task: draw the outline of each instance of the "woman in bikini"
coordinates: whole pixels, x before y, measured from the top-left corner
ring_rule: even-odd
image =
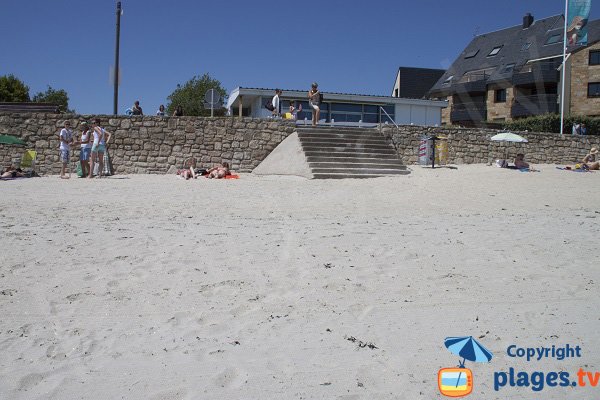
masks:
[[[231,173],[229,169],[229,164],[226,162],[224,162],[220,165],[218,165],[210,169],[207,173],[208,173],[207,178],[212,179],[221,179],[226,178],[224,177],[231,174]]]

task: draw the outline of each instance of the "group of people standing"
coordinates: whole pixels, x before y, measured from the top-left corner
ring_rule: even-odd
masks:
[[[96,164],[98,165],[98,177],[102,176],[104,169],[104,156],[111,138],[111,133],[100,127],[100,119],[95,119],[90,128],[87,122],[82,122],[80,139],[75,141],[70,121],[65,121],[64,126],[59,135],[60,145],[59,149],[62,165],[60,177],[64,179],[68,178],[66,172],[71,156],[71,145],[80,145],[80,164],[83,177],[93,178],[94,169]]]
[[[144,115],[142,107],[140,106],[140,102],[136,100],[131,108],[127,109],[126,112],[127,115],[136,116],[142,116]],[[161,104],[156,112],[156,116],[167,116],[165,106]],[[174,116],[182,116],[184,115],[182,106],[178,105],[172,115]]]
[[[311,88],[308,93],[309,104],[312,110],[312,125],[317,126],[320,116],[320,107],[322,100],[322,94],[318,89],[318,85],[315,81],[311,86]],[[280,117],[282,113],[280,98],[283,92],[281,89],[276,89],[275,94],[267,108],[271,111],[273,117]],[[302,105],[299,103],[297,107],[294,100],[290,101],[289,112],[293,119],[297,119],[298,113],[302,111]]]

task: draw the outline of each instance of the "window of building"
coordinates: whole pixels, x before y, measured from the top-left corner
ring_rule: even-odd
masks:
[[[525,51],[529,49],[532,43],[531,42],[527,42],[523,44],[521,48],[521,51]]]
[[[595,50],[597,51],[590,51],[589,54],[589,65],[600,65],[600,50]]]
[[[492,49],[492,51],[486,56],[489,57],[495,56],[499,53],[503,46],[497,46]]]
[[[549,36],[545,44],[547,45],[554,44],[560,42],[562,38],[562,34],[559,33]]]
[[[502,103],[506,102],[506,89],[498,89],[496,90],[495,91],[495,102],[498,103]]]
[[[514,62],[513,64],[508,64],[502,68],[501,73],[504,74],[513,72],[515,66]]]
[[[396,87],[395,92],[395,96],[393,97],[399,97],[399,91]]]
[[[468,59],[473,58],[479,53],[479,49],[472,51],[466,54],[464,58],[464,59]]]
[[[588,83],[588,97],[600,97],[600,82],[595,82],[593,83]]]

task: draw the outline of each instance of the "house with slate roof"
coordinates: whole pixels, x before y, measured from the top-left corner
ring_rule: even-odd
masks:
[[[476,36],[429,91],[429,97],[448,100],[449,107],[442,111],[442,123],[472,126],[485,121],[498,122],[548,113],[558,113],[560,105],[563,32],[564,26],[564,17],[560,15],[534,21],[532,14],[526,14],[521,25]],[[588,45],[568,49],[565,84],[565,114],[600,116],[600,20],[588,22]]]

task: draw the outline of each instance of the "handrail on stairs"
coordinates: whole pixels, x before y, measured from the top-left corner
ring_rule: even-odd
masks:
[[[398,125],[396,123],[391,117],[385,110],[382,106],[379,106],[379,119],[381,122],[381,111],[383,111],[387,117],[395,126],[398,130],[400,129]]]

